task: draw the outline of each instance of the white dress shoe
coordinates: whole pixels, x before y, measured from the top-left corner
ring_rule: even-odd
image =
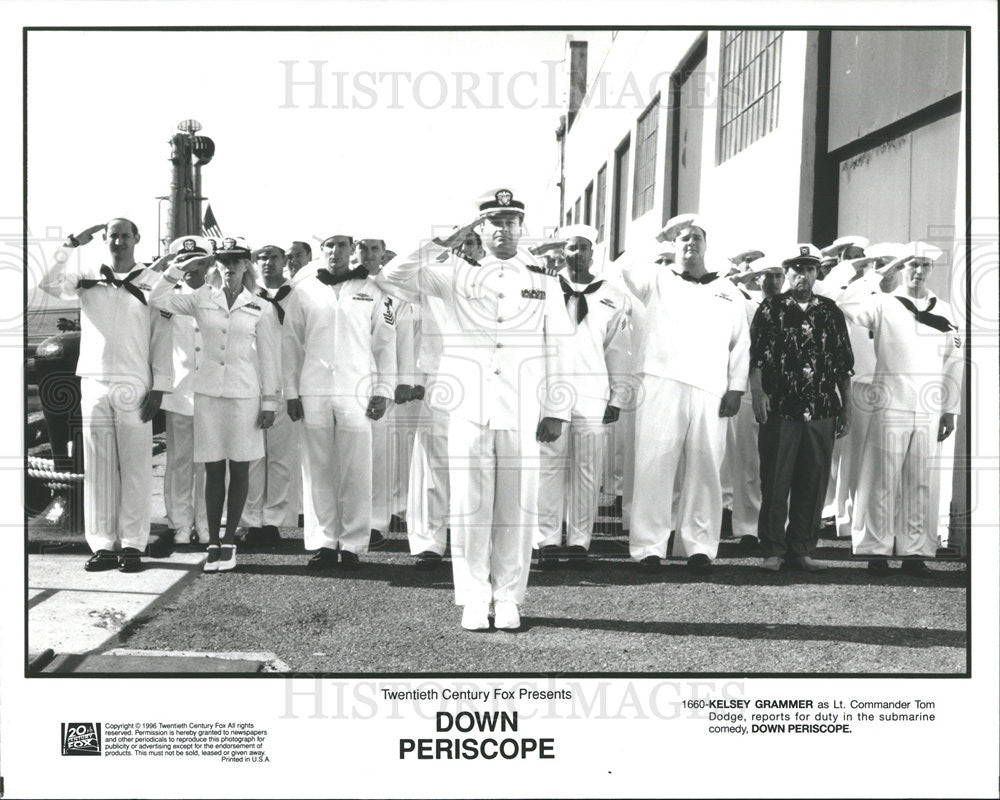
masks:
[[[192,539],[192,532],[190,528],[184,527],[180,527],[175,530],[174,539],[174,544],[190,544]]]
[[[210,540],[209,534],[207,530],[202,530],[196,528],[195,533],[198,543],[203,544],[207,544]]]
[[[517,630],[521,623],[517,604],[512,601],[497,601],[495,604],[495,617],[494,624],[497,629],[508,630]]]
[[[461,625],[465,630],[485,630],[489,629],[488,604],[482,603],[474,603],[464,606]]]

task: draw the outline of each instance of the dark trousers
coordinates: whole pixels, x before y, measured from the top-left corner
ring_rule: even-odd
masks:
[[[834,436],[834,418],[803,422],[787,420],[773,414],[759,429],[758,442],[762,499],[758,523],[758,533],[764,557],[788,555],[794,557],[809,556],[815,549],[828,482],[830,477]],[[785,527],[786,516],[788,520],[787,531]]]

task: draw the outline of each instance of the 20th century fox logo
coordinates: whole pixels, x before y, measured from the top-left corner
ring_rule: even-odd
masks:
[[[101,723],[62,723],[62,756],[100,756],[102,752],[101,737]]]

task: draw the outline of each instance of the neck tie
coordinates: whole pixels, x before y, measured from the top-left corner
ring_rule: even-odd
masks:
[[[568,307],[570,299],[574,297],[577,298],[576,318],[577,324],[581,323],[588,313],[588,306],[586,295],[591,294],[596,291],[603,285],[603,281],[597,281],[591,284],[581,291],[575,291],[566,279],[560,275],[559,278],[560,285],[564,294],[564,299]]]
[[[278,288],[273,298],[269,296],[265,288],[261,288],[257,293],[257,296],[271,303],[273,306],[279,322],[279,324],[283,324],[285,314],[284,310],[279,303],[291,292],[292,286],[285,284]]]
[[[715,280],[718,274],[714,272],[709,272],[698,278],[696,278],[685,272],[681,272],[678,276],[687,281],[702,284],[707,284]]]
[[[931,298],[927,308],[923,311],[918,311],[913,303],[908,299],[897,295],[896,298],[915,318],[917,322],[928,326],[942,332],[947,332],[953,330],[957,330],[957,326],[953,325],[949,320],[942,316],[931,313],[931,311],[936,304],[936,297]]]
[[[89,289],[99,284],[103,284],[117,288],[123,288],[140,301],[144,305],[148,305],[141,290],[131,282],[145,270],[141,268],[131,272],[123,279],[116,278],[114,273],[107,265],[101,265],[100,272],[103,278],[97,279],[79,279],[78,288]]]
[[[335,274],[325,269],[318,269],[316,273],[317,279],[325,285],[332,287],[349,280],[360,279],[367,279],[369,276],[367,270],[362,267],[357,267],[341,273]]]

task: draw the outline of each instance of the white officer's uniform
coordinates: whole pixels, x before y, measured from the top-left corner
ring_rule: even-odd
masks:
[[[414,345],[416,354],[417,384],[425,387],[425,396],[418,406],[419,413],[411,458],[407,490],[407,533],[411,555],[429,551],[443,555],[447,546],[447,532],[449,508],[448,435],[449,417],[447,408],[448,398],[438,391],[436,382],[442,351],[440,329],[436,319],[442,312],[433,310],[442,303],[440,298],[425,295],[421,301],[407,304],[414,312]]]
[[[197,365],[203,356],[203,345],[200,330],[194,318],[160,310],[153,324],[163,326],[171,342],[173,369],[173,389],[169,394],[165,394],[161,406],[165,415],[166,449],[166,465],[164,477],[164,504],[170,528],[181,532],[197,530],[198,540],[208,542],[208,528],[205,501],[205,475],[204,464],[194,462],[194,394],[193,383]],[[195,290],[181,282],[176,284],[173,291],[177,293],[192,294]]]
[[[855,554],[878,557],[903,556],[935,557],[937,544],[939,476],[933,464],[940,447],[937,437],[941,414],[960,412],[963,360],[961,342],[950,307],[929,291],[924,299],[910,298],[902,287],[889,294],[871,291],[879,286],[881,276],[873,272],[850,284],[840,297],[839,306],[850,320],[874,333],[875,367],[870,397],[874,408],[862,452],[852,524],[852,541]],[[902,300],[951,324],[952,330],[941,331],[919,320]]]
[[[624,269],[622,273],[631,291],[646,305],[646,328],[639,350],[636,368],[642,379],[636,425],[636,475],[630,534],[630,553],[636,561],[650,556],[665,557],[669,531],[676,529],[672,554],[686,558],[699,553],[715,559],[719,540],[722,507],[720,472],[726,444],[726,419],[719,415],[720,400],[727,391],[746,392],[749,369],[749,333],[743,297],[728,279],[718,277],[706,283],[684,279],[672,269],[650,264]],[[677,478],[680,482],[677,508],[671,490]]]
[[[395,331],[385,314],[384,293],[370,280],[356,277],[330,287],[314,275],[299,282],[290,297],[282,332],[282,364],[286,400],[301,399],[304,417],[303,492],[305,549],[342,549],[359,555],[367,551],[371,527],[372,469],[372,423],[366,412],[371,396],[392,397],[396,381]]]
[[[149,295],[158,275],[139,264],[129,274],[113,274],[112,280],[126,280],[133,290],[103,280],[100,266],[82,266],[74,257],[74,248],[60,248],[56,253],[51,267],[38,288],[61,300],[79,300],[81,325],[80,351],[76,373],[81,379],[81,405],[84,457],[84,519],[86,540],[93,551],[131,547],[144,551],[149,537],[152,488],[152,424],[140,421],[141,405],[149,390],[169,392],[173,385],[170,340],[161,326],[153,327]]]
[[[196,461],[209,463],[221,460],[252,461],[264,455],[263,432],[257,424],[259,411],[276,411],[280,386],[280,331],[276,316],[270,303],[255,296],[244,288],[229,308],[223,288],[206,283],[190,295],[174,292],[172,287],[184,274],[177,266],[171,266],[153,290],[151,302],[155,307],[177,314],[194,317],[202,335],[203,357],[196,367],[194,382],[194,457]]]
[[[520,248],[509,260],[487,255],[476,265],[455,256],[440,264],[433,259],[440,249],[408,258],[396,256],[376,279],[386,288],[442,298],[440,324],[443,349],[437,383],[439,392],[450,394],[448,444],[453,572],[458,606],[505,602],[522,603],[527,585],[532,543],[537,526],[538,446],[536,431],[541,417],[570,420],[568,397],[559,397],[559,379],[572,370],[572,336],[560,288],[554,278],[545,274],[528,251]]]
[[[761,501],[760,464],[757,444],[759,427],[754,415],[751,394],[747,392],[742,396],[738,413],[727,420],[726,446],[722,469],[723,504],[732,510],[732,530],[734,537],[751,536],[756,538]],[[737,286],[737,291],[743,296],[748,324],[750,324],[763,298],[761,292],[749,292]]]
[[[301,485],[300,428],[288,416],[283,394],[279,399],[272,426],[264,431],[265,457],[251,462],[249,469],[248,492],[240,524],[245,527],[259,528],[265,526],[296,527],[301,503]],[[287,282],[276,288],[262,287],[258,293],[265,292],[272,303],[277,303],[283,311],[287,309],[291,292],[283,292],[283,287],[292,285]]]
[[[566,545],[589,548],[597,510],[607,441],[613,426],[603,424],[604,411],[609,404],[621,409],[629,403],[629,386],[632,368],[632,333],[629,316],[630,307],[626,291],[609,281],[598,282],[600,287],[586,295],[587,315],[577,324],[577,310],[580,300],[571,295],[566,303],[566,310],[573,336],[575,358],[572,373],[561,381],[574,395],[570,427],[554,442],[541,444],[541,472],[539,484],[539,530],[535,546],[560,545],[563,518],[566,522]],[[570,283],[568,269],[560,273],[573,291],[583,291],[588,286]]]

